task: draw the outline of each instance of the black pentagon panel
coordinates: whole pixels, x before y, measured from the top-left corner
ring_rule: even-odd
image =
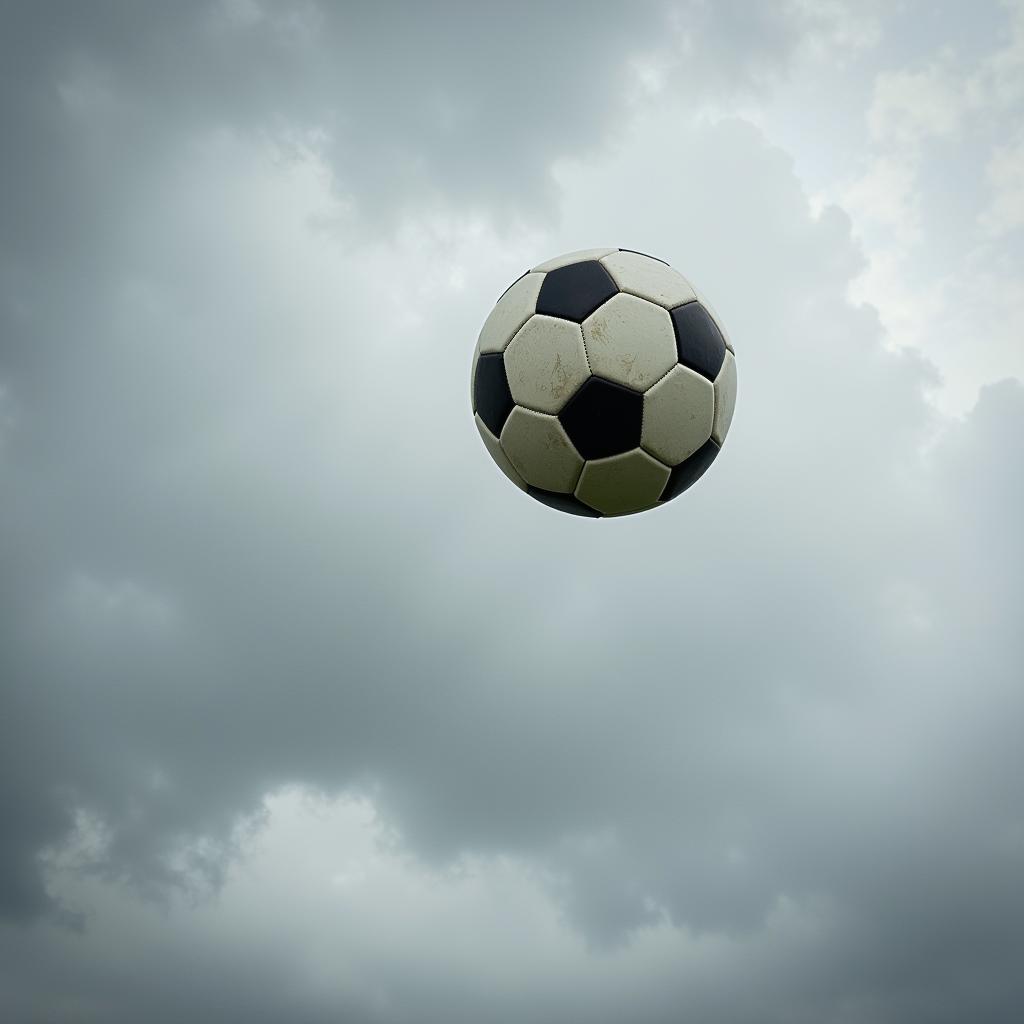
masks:
[[[505,369],[503,352],[481,354],[478,360],[474,382],[474,395],[477,413],[494,435],[498,437],[514,405]]]
[[[601,514],[574,496],[575,495],[549,491],[529,485],[526,492],[539,501],[557,510],[579,516],[599,518]]]
[[[699,479],[710,466],[722,449],[710,438],[704,445],[683,462],[672,469],[670,476],[660,497],[659,502],[666,502],[680,495]]]
[[[562,267],[547,273],[541,287],[536,304],[536,313],[582,322],[602,304],[617,293],[618,289],[607,270],[597,260],[586,260]]]
[[[698,301],[691,301],[675,308],[670,313],[675,331],[679,362],[713,381],[717,376],[725,357],[726,345],[721,333],[708,312]]]
[[[624,252],[628,252],[644,256],[647,258],[657,261],[669,266],[670,265],[666,261],[647,253],[642,252],[638,250],[634,250],[625,248],[621,248],[617,251]]]
[[[639,446],[642,426],[643,395],[623,385],[598,377],[589,377],[559,413],[559,419],[577,450],[584,459],[598,459],[622,453]]]

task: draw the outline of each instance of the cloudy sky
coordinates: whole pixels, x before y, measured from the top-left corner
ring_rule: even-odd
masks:
[[[11,1022],[578,1022],[818,1024],[1016,1023],[1024,995],[1024,638],[1024,6],[1018,4],[785,2],[317,4],[240,0],[186,4],[93,3],[4,3],[0,34],[0,1017]],[[484,452],[470,415],[468,377],[475,336],[499,293],[527,267],[566,250],[622,245],[660,255],[692,279],[718,309],[737,350],[740,398],[728,443],[710,473],[678,502],[640,516],[593,521],[557,514],[513,489]]]

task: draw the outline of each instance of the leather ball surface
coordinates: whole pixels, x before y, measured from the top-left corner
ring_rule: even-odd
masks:
[[[591,517],[622,515],[643,511],[670,501],[696,482],[719,454],[732,420],[736,396],[736,364],[733,346],[714,312],[684,276],[659,259],[626,249],[596,249],[570,253],[547,261],[524,273],[500,296],[480,332],[472,362],[471,399],[476,424],[488,453],[509,479],[532,497],[560,511]]]

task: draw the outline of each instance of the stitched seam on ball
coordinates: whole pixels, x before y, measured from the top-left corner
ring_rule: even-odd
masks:
[[[664,310],[669,311],[691,303],[697,301],[695,298],[686,300],[669,305],[656,299],[652,299],[650,296],[640,294],[627,288],[620,288],[620,293],[629,295],[636,298],[646,301]]]
[[[537,414],[543,416],[551,418],[558,419],[561,409],[560,409],[558,413],[552,413],[532,407],[514,399],[513,402],[513,408],[518,407]],[[563,410],[567,403],[563,403]]]
[[[572,451],[580,461],[580,467],[576,479],[570,492],[553,492],[556,493],[567,493],[574,494],[575,488],[578,484],[582,472],[587,460],[585,460],[572,441],[561,422],[556,415],[541,412],[515,402],[513,408],[519,407],[539,415],[555,419],[558,427],[565,436]],[[497,439],[498,444],[517,472],[525,480],[525,475],[514,462],[509,451],[505,449],[500,436]],[[506,423],[508,422],[508,418],[506,418]]]
[[[672,372],[676,367],[680,365],[677,360],[675,364],[671,367],[655,381],[646,388],[643,393],[643,400],[641,410],[641,438],[643,437],[643,433],[647,404],[646,398],[648,393]]]
[[[583,346],[588,369],[588,375],[593,377],[593,372],[589,358],[589,353],[587,349],[585,334],[583,330],[582,324],[577,324],[580,332],[580,336]]]
[[[515,329],[511,334],[500,351],[503,354],[507,350],[511,343],[533,316],[534,312],[530,312],[526,317]]]
[[[642,451],[656,461],[660,465],[667,469],[671,472],[673,467],[667,463],[659,456],[648,448],[642,443],[642,442],[638,445],[638,449]]]

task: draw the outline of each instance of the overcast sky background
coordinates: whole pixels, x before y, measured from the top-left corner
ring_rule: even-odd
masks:
[[[228,0],[193,4],[3,3],[0,16],[0,1018],[14,1022],[553,1022],[895,1024],[1019,1022],[1024,995],[1024,639],[1024,5],[1016,4],[790,2],[317,4]],[[499,293],[526,268],[562,251],[623,246],[662,256],[697,283],[727,325],[739,358],[738,410],[722,458],[685,498],[645,515],[594,522],[558,514],[511,488],[481,446],[469,410],[468,368],[477,332]]]

